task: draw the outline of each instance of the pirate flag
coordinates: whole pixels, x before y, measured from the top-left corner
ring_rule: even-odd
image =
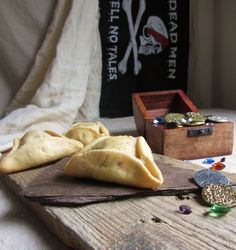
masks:
[[[103,117],[115,117],[132,115],[132,93],[139,92],[178,89],[186,91],[187,87],[188,54],[189,40],[189,0],[106,0],[100,0],[100,21],[99,26],[102,44],[103,65],[102,78],[102,90],[100,102],[100,115]]]

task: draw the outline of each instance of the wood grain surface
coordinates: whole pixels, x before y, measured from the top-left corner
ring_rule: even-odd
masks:
[[[167,195],[182,194],[200,192],[200,187],[195,182],[193,178],[196,171],[189,169],[177,168],[159,161],[156,162],[163,176],[164,182],[157,190],[138,188],[90,179],[81,179],[74,177],[69,177],[64,174],[64,168],[69,158],[65,158],[49,166],[28,185],[23,190],[20,194],[32,201],[36,201],[41,204],[50,205],[63,205],[67,206],[76,205],[82,205],[107,201],[121,199],[127,199],[133,197],[142,197],[156,195]],[[235,182],[230,184],[236,184]]]
[[[220,218],[214,218],[206,216],[208,207],[203,203],[200,196],[196,194],[189,194],[184,196],[156,196],[140,198],[134,198],[75,207],[62,207],[41,205],[36,202],[29,202],[21,197],[24,201],[49,228],[53,233],[67,245],[76,249],[184,249],[220,249],[236,249],[236,207],[225,216]],[[17,195],[36,177],[43,171],[43,168],[36,169],[10,175],[3,175],[1,176],[10,187],[14,189]],[[159,155],[155,155],[155,159],[164,163],[177,167],[197,170],[201,167],[190,163]],[[183,204],[186,204],[192,207],[192,213],[188,215],[183,215],[178,212],[178,207]],[[233,181],[236,181],[236,174],[224,174]]]

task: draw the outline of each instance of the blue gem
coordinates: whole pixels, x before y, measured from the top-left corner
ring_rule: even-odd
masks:
[[[156,119],[154,119],[153,122],[154,125],[158,125],[159,123],[160,122]]]
[[[216,161],[215,160],[211,158],[209,158],[205,159],[202,163],[207,164],[212,164]]]
[[[162,116],[154,118],[160,123],[158,124],[164,124],[165,122],[165,118]]]

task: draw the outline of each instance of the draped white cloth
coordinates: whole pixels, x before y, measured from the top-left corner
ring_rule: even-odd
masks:
[[[38,129],[42,130],[47,129],[62,133],[69,128],[76,119],[82,120],[96,119],[99,115],[99,105],[101,82],[101,50],[98,23],[99,17],[97,0],[76,0],[74,1],[58,1],[52,22],[48,29],[45,40],[36,57],[35,63],[28,77],[16,97],[10,105],[7,110],[11,112],[0,121],[0,151],[11,147],[12,139],[20,136],[30,129]],[[61,18],[66,11],[68,11],[68,16],[64,18],[65,24]],[[52,53],[53,46],[55,46],[55,57]],[[58,36],[61,27],[62,32]]]

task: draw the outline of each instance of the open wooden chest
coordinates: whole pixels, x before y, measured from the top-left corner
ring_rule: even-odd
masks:
[[[195,159],[207,157],[211,157],[231,154],[233,147],[233,137],[234,127],[233,123],[229,121],[222,123],[214,123],[191,127],[188,126],[172,128],[171,129],[162,124],[157,125],[153,124],[153,120],[157,117],[164,116],[169,113],[179,113],[196,112],[199,110],[186,95],[182,90],[171,90],[167,91],[162,91],[138,93],[133,93],[133,112],[136,126],[138,133],[144,137],[154,153],[165,155],[184,160]]]

